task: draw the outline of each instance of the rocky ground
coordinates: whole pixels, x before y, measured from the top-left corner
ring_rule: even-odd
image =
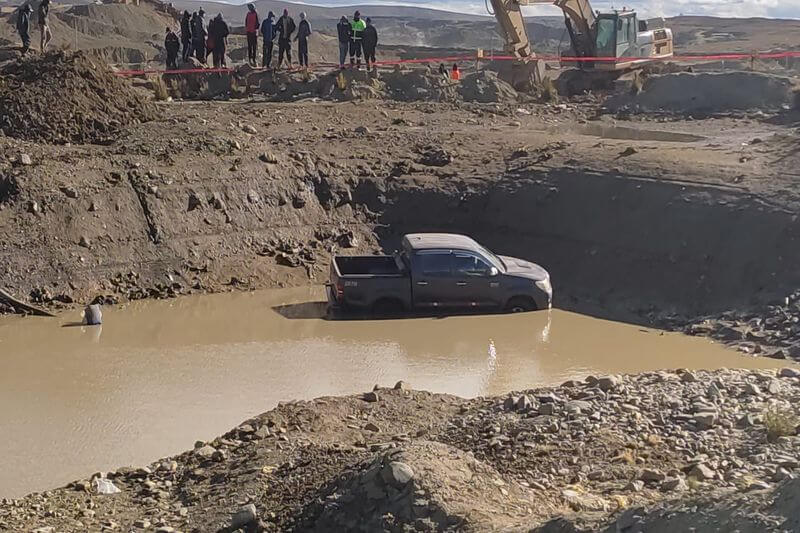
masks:
[[[194,450],[144,466],[99,473],[57,489],[0,504],[0,529],[12,531],[231,531],[240,527],[249,531],[597,531],[663,531],[666,523],[681,530],[730,531],[733,523],[741,531],[793,531],[800,527],[798,473],[800,469],[797,403],[800,398],[800,371],[789,367],[778,371],[655,372],[636,376],[591,377],[552,388],[522,391],[499,397],[469,400],[411,390],[406,382],[355,396],[289,403],[249,420],[214,441],[196,443]]]

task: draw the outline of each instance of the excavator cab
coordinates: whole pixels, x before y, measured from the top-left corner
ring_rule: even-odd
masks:
[[[602,13],[597,16],[596,25],[596,51],[597,57],[610,57],[617,58],[634,56],[637,43],[637,35],[639,26],[636,13],[631,11],[623,12]]]
[[[594,27],[595,41],[595,56],[602,58],[613,58],[613,60],[595,61],[589,64],[594,70],[611,71],[619,71],[631,69],[653,60],[667,58],[673,56],[673,42],[671,30],[665,28],[650,30],[647,21],[639,20],[635,11],[624,10],[597,14]]]

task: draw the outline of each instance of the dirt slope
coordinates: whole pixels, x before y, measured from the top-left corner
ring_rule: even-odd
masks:
[[[40,527],[69,532],[106,528],[199,531],[232,531],[243,526],[249,531],[535,531],[543,533],[603,530],[611,521],[608,531],[667,531],[664,526],[707,533],[727,530],[732,522],[748,531],[791,531],[798,525],[797,427],[786,426],[776,435],[768,413],[778,409],[789,414],[798,399],[800,372],[786,368],[778,372],[725,371],[693,373],[686,371],[650,373],[633,377],[607,376],[499,397],[469,400],[409,390],[404,382],[357,396],[288,403],[247,421],[215,440],[196,443],[194,450],[138,468],[124,467],[74,482],[66,487],[0,503],[0,529],[33,530]],[[100,485],[119,492],[98,495]]]

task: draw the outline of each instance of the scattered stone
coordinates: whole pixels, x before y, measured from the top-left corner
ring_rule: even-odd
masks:
[[[365,430],[373,432],[380,432],[380,428],[375,424],[370,422],[366,424],[365,423],[364,428]]]
[[[712,428],[716,425],[717,421],[717,415],[714,413],[706,412],[704,413],[697,413],[694,417],[695,426],[697,430],[707,430]]]
[[[408,465],[398,461],[392,461],[383,467],[380,472],[383,481],[397,488],[402,488],[410,481],[414,478],[414,470]]]
[[[21,165],[25,166],[29,166],[32,165],[32,159],[30,155],[26,153],[21,153],[19,157],[19,161]]]
[[[538,410],[538,414],[541,415],[550,416],[555,414],[555,403],[544,403],[539,405]]]
[[[639,480],[646,482],[659,482],[663,481],[666,477],[664,473],[658,470],[652,469],[644,469],[639,476]]]
[[[88,249],[89,248],[91,247],[91,243],[89,239],[84,235],[83,234],[80,238],[79,243],[80,246]]]
[[[668,478],[663,481],[660,486],[660,489],[665,492],[682,491],[688,490],[688,486],[683,478],[677,477],[673,478]]]
[[[778,376],[784,378],[800,378],[800,369],[787,367],[779,370],[778,372]]]
[[[408,383],[401,380],[394,385],[394,390],[410,390],[410,387]]]
[[[279,160],[276,154],[272,152],[265,152],[261,154],[260,154],[259,158],[262,162],[272,164],[277,164]]]
[[[598,379],[597,384],[600,389],[604,391],[607,391],[615,389],[620,385],[621,381],[620,377],[614,376],[606,376]]]
[[[257,129],[254,126],[247,124],[243,126],[242,125],[242,130],[246,133],[252,135],[254,135],[258,133]]]
[[[749,395],[760,396],[762,392],[761,392],[760,388],[756,385],[751,383],[747,383],[744,388],[744,390],[745,394]]]
[[[694,373],[693,373],[689,371],[684,371],[681,375],[680,377],[682,382],[689,383],[698,382],[697,378]]]
[[[211,459],[217,451],[214,447],[206,444],[201,447],[194,450],[195,454],[204,459]]]
[[[689,476],[701,481],[714,479],[716,477],[716,473],[710,468],[704,464],[701,463],[694,466],[689,472]]]
[[[255,505],[251,503],[245,506],[232,514],[231,521],[231,529],[238,529],[253,523],[258,520],[257,511]]]
[[[372,403],[377,402],[379,399],[377,392],[373,391],[371,391],[363,394],[362,399],[367,402]]]
[[[133,522],[133,526],[140,529],[147,529],[151,527],[151,522],[147,519],[138,519]]]

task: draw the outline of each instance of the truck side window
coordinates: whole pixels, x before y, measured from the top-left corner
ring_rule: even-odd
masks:
[[[458,276],[487,276],[491,268],[491,267],[481,259],[474,255],[470,254],[456,252],[453,257],[453,265],[454,274]]]
[[[442,252],[438,253],[432,253],[418,254],[417,259],[420,265],[420,270],[424,276],[433,277],[446,277],[451,275],[451,266],[450,262],[451,254],[448,252]]]

